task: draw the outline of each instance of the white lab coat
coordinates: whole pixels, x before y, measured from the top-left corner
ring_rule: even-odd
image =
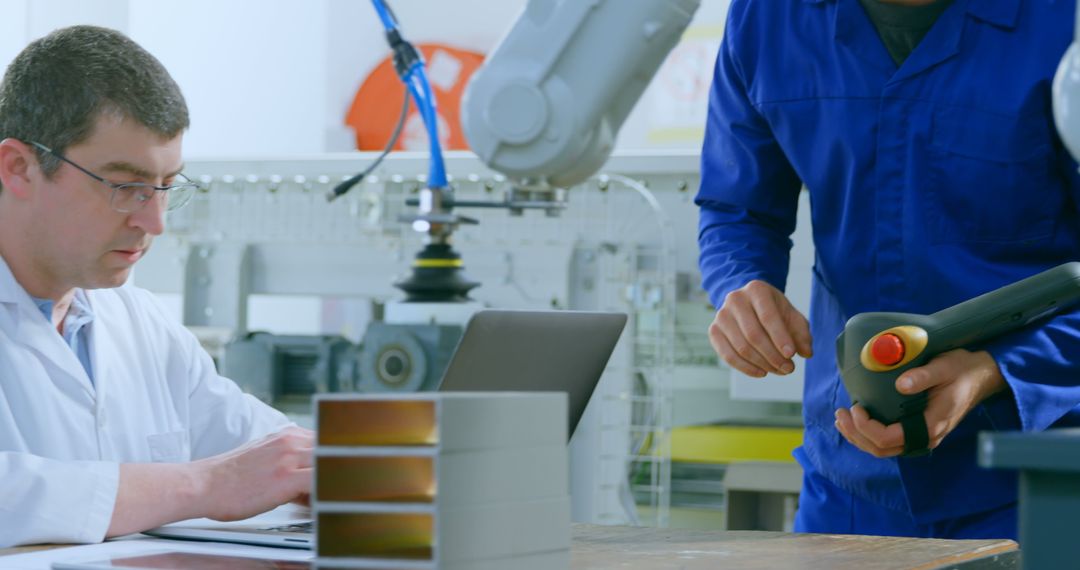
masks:
[[[146,291],[132,286],[86,291],[95,319],[90,329],[89,344],[95,383],[93,387],[74,352],[45,318],[0,257],[0,547],[47,542],[101,542],[110,522],[117,493],[120,463],[183,462],[215,455],[285,427],[289,421],[280,413],[242,391],[233,382],[218,375],[212,361],[191,333],[169,316],[159,301]]]

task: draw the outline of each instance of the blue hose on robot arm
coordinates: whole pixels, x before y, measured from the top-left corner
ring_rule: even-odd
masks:
[[[447,182],[440,140],[438,134],[436,103],[426,72],[424,62],[421,55],[412,44],[402,38],[395,17],[383,0],[372,0],[373,5],[384,27],[387,40],[394,53],[393,59],[396,71],[410,93],[419,110],[429,138],[430,160],[428,184],[430,188],[446,188]]]
[[[448,187],[444,161],[439,137],[435,98],[426,74],[426,69],[422,56],[415,47],[401,36],[395,16],[383,0],[372,0],[373,6],[384,28],[386,38],[393,52],[393,61],[395,70],[418,109],[428,134],[430,155],[428,187],[434,189],[443,189]],[[347,192],[374,169],[385,155],[385,151],[371,167],[339,184],[330,193],[330,199],[338,197]],[[395,143],[401,127],[400,121],[391,142],[391,146]]]

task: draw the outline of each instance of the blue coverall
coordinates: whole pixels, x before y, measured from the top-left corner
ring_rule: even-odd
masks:
[[[849,317],[865,311],[932,312],[1080,257],[1080,175],[1053,128],[1050,98],[1052,74],[1073,34],[1074,0],[955,0],[898,69],[858,0],[733,0],[716,66],[702,156],[699,239],[704,286],[717,308],[730,292],[757,278],[783,289],[801,184],[809,191],[816,252],[810,310],[813,355],[805,367],[805,444],[794,453],[806,472],[795,529],[803,531],[950,537],[1015,537],[1016,474],[981,468],[976,465],[976,435],[982,430],[1031,430],[1080,425],[1080,312],[1062,314],[973,348],[991,353],[1010,388],[975,407],[929,457],[877,459],[847,443],[834,427],[834,410],[852,405],[836,370],[834,342]]]

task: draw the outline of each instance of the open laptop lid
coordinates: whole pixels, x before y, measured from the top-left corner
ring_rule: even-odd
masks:
[[[579,422],[627,321],[627,315],[619,313],[564,311],[481,310],[472,316],[444,375],[438,391],[562,391],[568,394],[569,433],[571,437]]]

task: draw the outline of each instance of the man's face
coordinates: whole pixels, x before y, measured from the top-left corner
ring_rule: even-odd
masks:
[[[129,213],[116,212],[110,205],[111,188],[63,161],[50,180],[37,173],[30,213],[35,221],[31,225],[34,270],[56,291],[77,287],[89,289],[115,287],[126,282],[133,265],[149,250],[152,239],[163,231],[165,202],[160,192],[137,211]],[[182,166],[181,157],[182,135],[168,141],[132,120],[105,115],[98,119],[93,135],[83,142],[65,149],[63,153],[66,158],[113,183],[144,182],[159,186],[170,184]]]

